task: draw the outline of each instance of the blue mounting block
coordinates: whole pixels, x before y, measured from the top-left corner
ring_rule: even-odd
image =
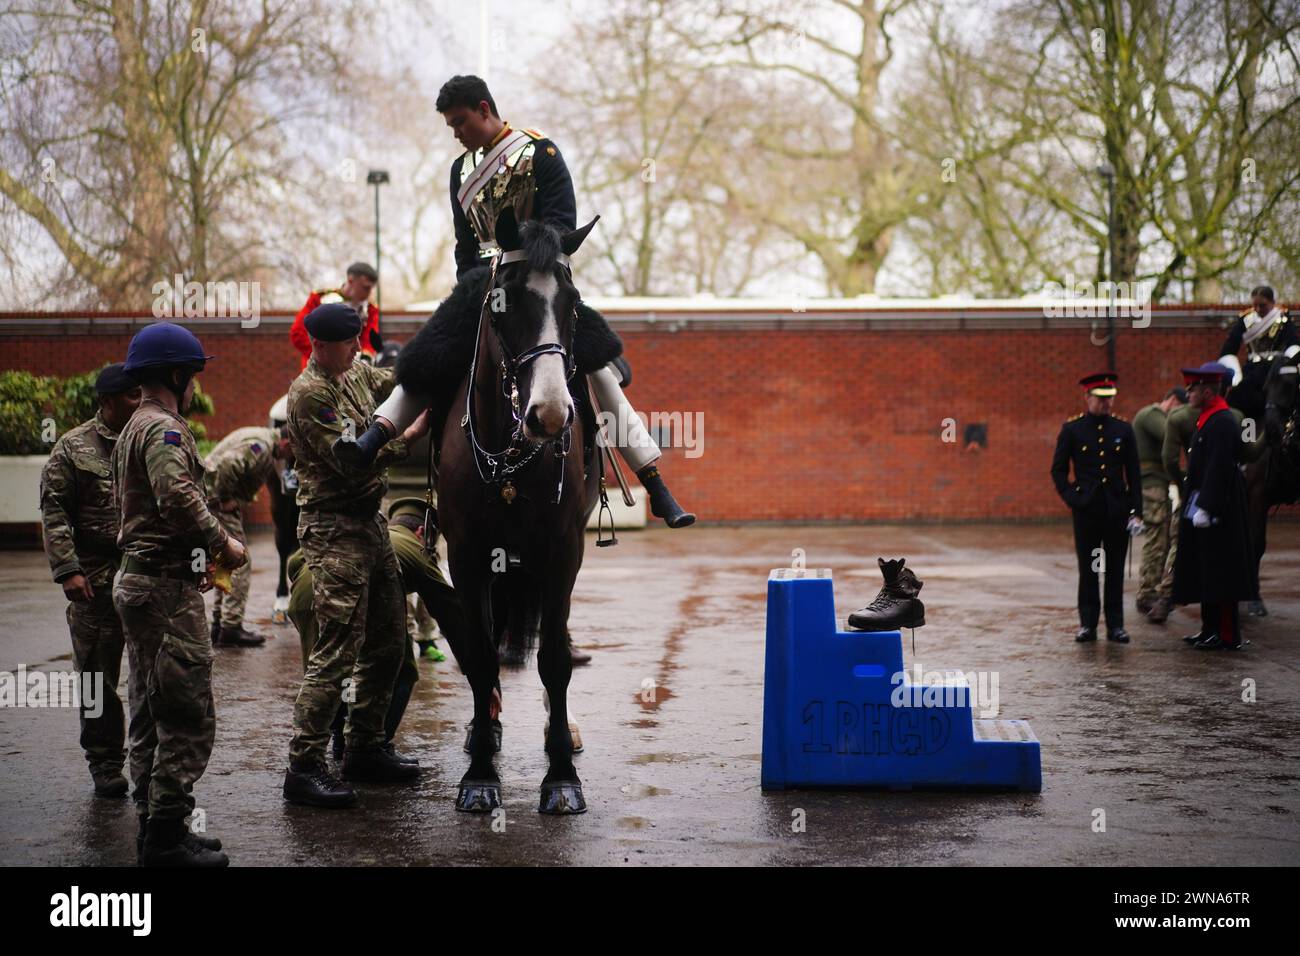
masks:
[[[781,569],[770,572],[768,585],[762,767],[763,789],[810,787],[875,787],[902,790],[914,788],[1041,790],[1040,745],[1026,722],[1015,720],[975,720],[972,716],[969,684],[959,672],[947,675],[942,686],[918,686],[905,681],[900,632],[846,632],[837,630],[830,570]]]

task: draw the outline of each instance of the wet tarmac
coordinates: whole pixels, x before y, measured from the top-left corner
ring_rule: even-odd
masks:
[[[575,594],[572,635],[595,659],[575,672],[570,697],[587,749],[576,759],[590,811],[574,818],[541,817],[535,810],[544,766],[541,688],[534,666],[504,672],[503,819],[455,813],[453,796],[469,760],[461,749],[470,708],[468,688],[453,661],[420,663],[421,677],[397,743],[425,768],[414,786],[364,786],[359,808],[329,812],[285,805],[280,793],[301,660],[294,629],[270,625],[275,563],[270,535],[255,536],[251,621],[276,635],[263,649],[219,649],[215,672],[219,730],[214,756],[195,797],[236,865],[841,864],[1257,865],[1300,864],[1300,525],[1272,527],[1262,581],[1272,616],[1247,621],[1248,649],[1235,655],[1195,652],[1178,639],[1200,625],[1182,609],[1163,628],[1140,619],[1131,607],[1136,581],[1126,584],[1131,645],[1074,644],[1074,559],[1067,525],[697,528],[623,533],[618,548],[590,548]],[[808,566],[834,568],[839,621],[872,598],[880,585],[875,556],[906,556],[923,581],[928,624],[903,638],[907,665],[998,672],[1001,716],[1028,719],[1042,744],[1042,794],[761,791],[760,786],[765,589],[768,569],[789,564],[795,548],[804,549]],[[0,864],[133,864],[135,820],[128,801],[95,799],[79,748],[75,710],[0,708]],[[71,668],[63,599],[40,553],[0,553],[1,670]],[[1254,681],[1256,702],[1242,701],[1246,680]]]

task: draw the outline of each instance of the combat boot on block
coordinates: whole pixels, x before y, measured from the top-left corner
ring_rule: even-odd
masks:
[[[188,831],[183,818],[150,818],[147,823],[140,861],[143,866],[166,866],[208,868],[228,867],[229,859],[223,852],[212,850],[192,839],[187,839]]]
[[[283,788],[283,797],[292,803],[326,808],[343,808],[355,806],[357,800],[356,793],[351,787],[334,777],[323,762],[292,763],[286,772]]]
[[[924,606],[917,596],[923,584],[910,569],[905,568],[905,559],[887,561],[877,558],[884,578],[884,585],[872,603],[848,616],[848,626],[853,629],[867,631],[890,631],[921,626],[925,625]]]
[[[649,495],[652,514],[664,520],[671,529],[689,526],[695,522],[696,517],[693,513],[687,512],[678,504],[664,482],[656,466],[652,464],[644,467],[637,472],[637,477]]]
[[[341,770],[342,779],[370,782],[408,782],[418,778],[420,769],[418,763],[406,763],[397,755],[395,749],[380,746],[364,750],[349,748],[345,753]]]
[[[241,625],[236,627],[221,627],[218,634],[216,643],[222,646],[239,646],[246,647],[259,646],[265,643],[266,639],[264,635],[255,632],[249,631]]]

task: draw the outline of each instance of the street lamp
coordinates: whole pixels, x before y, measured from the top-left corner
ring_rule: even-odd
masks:
[[[1106,276],[1109,286],[1107,317],[1107,345],[1108,367],[1111,372],[1116,370],[1115,342],[1115,299],[1116,295],[1115,274],[1115,169],[1108,163],[1103,163],[1094,170],[1106,183],[1108,210],[1107,246],[1107,263]]]
[[[377,276],[380,272],[380,209],[379,186],[390,182],[389,173],[385,170],[369,170],[367,176],[367,183],[375,186],[375,267]],[[377,278],[376,285],[376,306],[379,311],[382,320],[382,301],[381,284]]]

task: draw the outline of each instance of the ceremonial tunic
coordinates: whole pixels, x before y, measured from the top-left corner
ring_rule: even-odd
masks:
[[[202,462],[193,436],[183,417],[146,397],[122,431],[112,455],[114,496],[120,516],[119,546],[124,561],[113,590],[114,604],[121,618],[129,654],[130,762],[136,806],[156,818],[183,818],[195,807],[191,790],[207,766],[215,739],[216,717],[211,685],[212,648],[205,624],[203,598],[198,589],[198,576],[226,546],[229,536],[207,506]]]
[[[66,614],[72,641],[74,666],[79,674],[102,674],[102,711],[98,717],[87,717],[87,707],[80,706],[80,744],[93,773],[120,771],[125,763],[125,730],[123,706],[117,692],[125,639],[112,596],[112,579],[121,561],[117,543],[119,519],[112,496],[111,455],[118,436],[99,415],[72,429],[56,441],[40,478],[40,498],[45,548],[55,583],[83,574],[94,593],[90,601],[68,601]]]
[[[335,457],[332,446],[340,437],[360,435],[377,405],[393,389],[392,371],[357,362],[339,379],[329,376],[313,358],[289,390],[287,415],[299,482],[299,540],[313,578],[313,604],[319,630],[295,706],[290,758],[295,764],[324,761],[332,721],[344,696],[344,680],[353,679],[346,736],[349,749],[368,750],[385,743],[384,721],[406,643],[404,595],[398,566],[378,504],[387,490],[387,464],[406,457],[407,443],[399,439],[387,443],[370,467],[357,470]]]
[[[1175,567],[1173,597],[1177,604],[1201,603],[1206,625],[1218,634],[1221,609],[1235,610],[1236,602],[1258,599],[1258,584],[1248,536],[1245,480],[1238,465],[1241,445],[1240,426],[1226,408],[1213,413],[1195,433],[1189,457],[1185,502],[1179,528],[1179,543]],[[1186,504],[1195,494],[1197,506],[1209,514],[1215,522],[1209,528],[1195,528]]]
[[[1262,432],[1265,412],[1263,387],[1271,362],[1279,356],[1288,353],[1293,355],[1300,350],[1300,333],[1295,322],[1284,310],[1261,332],[1254,332],[1255,328],[1264,321],[1252,308],[1242,313],[1230,328],[1219,354],[1237,357],[1249,332],[1254,333],[1246,344],[1247,354],[1246,362],[1242,366],[1242,380],[1230,392],[1227,400],[1231,406],[1241,410],[1246,418],[1254,419],[1257,429]]]
[[[1095,629],[1101,613],[1098,578],[1099,569],[1106,571],[1105,612],[1107,626],[1113,630],[1123,625],[1123,570],[1128,534],[1126,529],[1127,519],[1142,512],[1140,468],[1133,428],[1116,416],[1083,414],[1066,421],[1059,434],[1050,471],[1059,495],[1072,510],[1078,569],[1078,609],[1081,626]],[[1071,462],[1075,471],[1073,482],[1069,477]]]
[[[247,427],[233,431],[214,447],[205,461],[207,487],[218,517],[226,531],[242,543],[246,543],[243,521],[243,508],[255,499],[259,491],[275,474],[274,450],[279,437],[273,429],[262,427]],[[250,560],[231,573],[230,594],[216,593],[214,615],[223,627],[236,628],[242,626],[251,579],[252,567]]]

